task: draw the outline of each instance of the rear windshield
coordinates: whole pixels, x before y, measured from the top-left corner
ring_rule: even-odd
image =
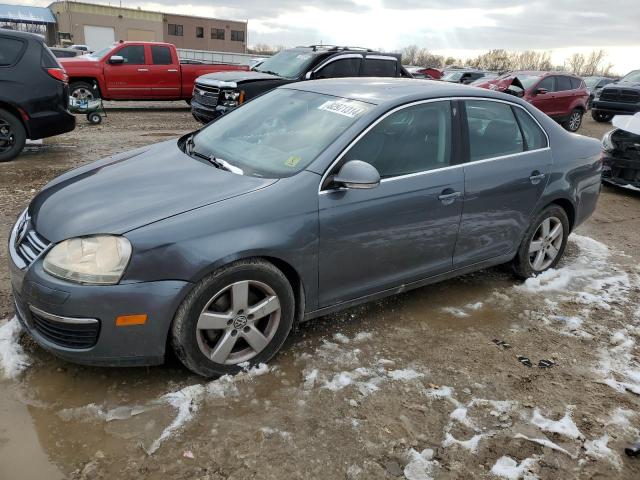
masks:
[[[25,42],[22,40],[4,37],[0,36],[0,66],[9,66],[17,63],[21,56],[25,46]]]
[[[255,71],[264,72],[287,78],[296,78],[306,71],[314,59],[314,55],[309,51],[294,49],[292,50],[284,50],[267,59],[257,67],[254,68]]]
[[[278,89],[261,96],[227,114],[203,129],[194,138],[194,152],[200,157],[215,157],[241,169],[245,175],[272,178],[290,177],[305,168],[359,118],[374,106],[368,103],[310,92],[285,89]]]

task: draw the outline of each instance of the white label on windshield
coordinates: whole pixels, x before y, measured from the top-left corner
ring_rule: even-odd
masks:
[[[309,59],[312,56],[309,54],[300,54],[296,56],[296,59],[303,60]]]
[[[355,104],[344,101],[333,101],[331,100],[324,103],[318,107],[318,109],[328,111],[351,118],[355,118],[364,112],[364,109]]]

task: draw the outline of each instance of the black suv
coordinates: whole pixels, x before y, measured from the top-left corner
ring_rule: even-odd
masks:
[[[640,110],[640,70],[636,70],[631,72],[618,81],[609,84],[605,86],[600,90],[596,91],[592,106],[592,115],[593,119],[599,122],[608,122],[616,115],[632,115]]]
[[[67,74],[40,37],[34,34],[0,29],[0,162],[11,160],[21,152],[27,138],[34,140],[52,136],[70,131],[75,128],[75,117],[67,111],[69,95]]]
[[[265,92],[284,84],[315,79],[347,77],[412,77],[402,66],[399,54],[381,53],[362,48],[314,45],[306,47],[298,47],[281,51],[249,71],[232,71],[208,74],[197,78],[194,87],[191,105],[194,118],[203,123],[207,123],[247,101]]]

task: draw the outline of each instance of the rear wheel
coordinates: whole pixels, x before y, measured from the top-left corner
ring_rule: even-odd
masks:
[[[99,89],[95,88],[89,83],[81,81],[71,83],[70,88],[70,96],[78,100],[92,100],[100,97]]]
[[[514,268],[517,275],[522,278],[529,278],[556,266],[562,257],[565,249],[570,230],[569,220],[563,208],[557,205],[551,205],[538,214],[533,220],[524,237],[514,261]]]
[[[614,115],[592,110],[591,115],[592,117],[596,122],[603,123],[611,121]]]
[[[579,109],[574,109],[571,113],[569,118],[563,125],[568,131],[572,132],[576,132],[580,128],[582,121],[583,111]]]
[[[172,327],[171,341],[176,354],[187,368],[200,375],[210,377],[237,373],[244,366],[267,362],[277,353],[290,332],[294,318],[295,302],[292,288],[283,273],[270,263],[255,258],[234,263],[215,272],[198,283],[179,308]]]
[[[24,127],[20,120],[13,114],[5,110],[0,109],[0,162],[9,161],[16,157],[23,150],[26,140],[26,132]]]

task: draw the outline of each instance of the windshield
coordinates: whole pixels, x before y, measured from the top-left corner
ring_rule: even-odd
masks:
[[[255,71],[269,73],[288,78],[294,78],[298,77],[306,70],[313,60],[313,54],[308,51],[293,49],[282,51],[267,59],[261,64],[254,68]]]
[[[305,168],[340,135],[359,118],[374,106],[363,102],[309,92],[285,89],[278,89],[259,97],[222,117],[196,134],[193,140],[193,152],[199,156],[214,157],[240,169],[247,175],[271,178],[280,178],[294,175]]]
[[[583,79],[587,87],[588,88],[592,88],[600,81],[600,77],[584,77]]]
[[[640,70],[636,70],[631,72],[624,77],[623,77],[621,81],[624,82],[636,83],[640,83]]]
[[[463,74],[463,72],[448,72],[442,76],[441,80],[450,81],[459,81]]]
[[[86,56],[89,56],[97,58],[101,58],[114,48],[112,47],[114,46],[110,46],[94,52]]]
[[[537,75],[518,75],[514,78],[517,78],[520,82],[525,90],[527,90],[530,88],[539,81],[541,77]]]

